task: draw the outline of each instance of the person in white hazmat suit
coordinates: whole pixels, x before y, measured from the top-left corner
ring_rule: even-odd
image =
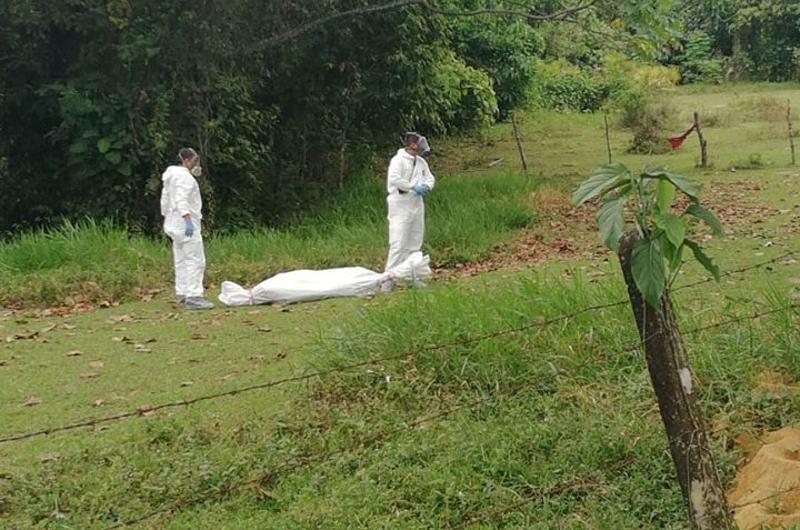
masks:
[[[215,306],[204,297],[203,278],[206,264],[201,226],[202,216],[202,201],[198,183],[195,177],[201,176],[202,172],[199,155],[192,148],[182,148],[178,156],[180,164],[168,167],[162,177],[161,213],[164,218],[164,231],[172,239],[175,274],[175,290],[176,302],[187,309],[210,309]]]
[[[435,179],[424,157],[431,151],[426,138],[418,133],[408,132],[403,137],[404,148],[399,149],[390,162],[387,174],[387,189],[389,248],[385,270],[390,271],[396,268],[412,254],[421,250],[425,227],[425,210],[423,197],[431,191],[435,184]],[[381,291],[388,292],[394,288],[394,282],[389,281],[382,284]]]

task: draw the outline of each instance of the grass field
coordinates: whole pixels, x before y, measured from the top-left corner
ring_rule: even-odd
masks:
[[[132,418],[0,445],[0,528],[104,529],[128,520],[133,528],[206,529],[397,528],[686,529],[685,512],[629,309],[623,304],[548,323],[553,317],[626,298],[615,257],[598,249],[591,220],[564,221],[548,204],[568,192],[605,158],[602,115],[533,113],[524,116],[522,130],[532,171],[521,175],[509,126],[498,125],[481,138],[454,139],[439,149],[433,165],[440,182],[430,200],[428,249],[439,265],[452,270],[427,288],[367,299],[332,300],[304,305],[183,313],[169,304],[167,246],[96,226],[52,235],[49,248],[36,235],[0,246],[3,299],[62,303],[68,298],[123,300],[121,305],[61,316],[32,308],[0,315],[0,438],[119,412],[144,411]],[[634,167],[647,163],[666,165],[704,183],[704,196],[726,225],[727,235],[703,241],[725,272],[774,259],[774,263],[676,292],[674,296],[710,426],[723,481],[729,486],[747,450],[740,440],[800,421],[797,309],[781,309],[797,302],[800,271],[789,251],[799,251],[800,175],[790,166],[781,105],[789,98],[800,109],[800,91],[789,85],[686,88],[663,96],[675,110],[676,134],[696,109],[706,118],[712,169],[696,170],[693,138],[679,151],[657,156],[625,155],[631,132],[615,126],[611,132],[615,158]],[[224,277],[253,282],[286,267],[356,264],[378,267],[384,252],[383,205],[377,180],[342,203],[286,232],[246,234],[209,240],[212,285]],[[475,276],[460,275],[454,265],[490,259],[534,237],[548,239],[569,237],[572,251],[554,254],[536,267],[518,265]],[[149,406],[243,388],[266,381],[320,372],[301,381],[148,413]],[[703,277],[698,265],[688,263],[677,283],[683,286]],[[149,302],[134,301],[136,288],[166,289]],[[394,358],[347,369],[368,359]]]

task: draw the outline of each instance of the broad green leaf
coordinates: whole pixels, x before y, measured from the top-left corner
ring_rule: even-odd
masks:
[[[663,254],[658,240],[646,238],[637,242],[632,252],[631,263],[632,274],[635,284],[648,304],[656,310],[660,309],[660,300],[666,285],[666,280]]]
[[[686,214],[692,215],[692,216],[705,222],[711,229],[715,235],[721,235],[724,233],[724,229],[721,223],[713,213],[697,203],[693,203],[686,209]]]
[[[615,196],[603,201],[596,215],[600,233],[601,240],[611,249],[615,251],[618,250],[620,237],[622,236],[625,230],[624,208],[626,200],[625,197]]]
[[[685,227],[682,219],[673,214],[667,213],[665,214],[654,215],[653,220],[657,227],[663,230],[669,240],[675,247],[679,247],[683,242],[685,238]]]
[[[668,213],[675,198],[676,194],[676,188],[671,182],[665,179],[659,179],[656,186],[655,198],[656,200],[657,211],[661,213]]]
[[[79,141],[72,143],[68,151],[72,154],[81,154],[87,151],[87,146],[85,142],[79,140]]]
[[[660,240],[662,247],[662,251],[668,263],[670,269],[673,271],[677,270],[681,265],[684,245],[682,241],[680,245],[676,246],[664,235]]]
[[[669,172],[661,168],[646,168],[642,175],[644,178],[659,179],[664,179],[669,181],[678,189],[687,195],[693,198],[697,198],[699,191],[699,186],[695,183],[687,179],[686,177]]]
[[[102,138],[97,142],[97,147],[99,152],[102,154],[106,154],[111,146],[111,142],[106,138]]]
[[[572,198],[574,205],[578,206],[602,194],[607,192],[624,183],[628,178],[630,173],[627,167],[619,163],[610,164],[598,167],[587,180],[583,182],[573,194]]]
[[[708,272],[718,281],[720,280],[720,270],[717,264],[707,255],[702,247],[697,243],[687,239],[684,244],[691,249],[695,257]]]
[[[121,153],[118,151],[109,151],[105,156],[106,159],[113,164],[116,165],[120,163],[122,159]]]

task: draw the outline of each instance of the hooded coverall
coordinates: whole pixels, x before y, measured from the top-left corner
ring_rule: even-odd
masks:
[[[389,249],[385,271],[388,272],[405,261],[413,252],[420,251],[423,241],[425,225],[425,211],[423,197],[415,193],[412,188],[417,185],[424,185],[433,190],[435,180],[425,159],[409,153],[402,147],[390,161],[387,178],[387,193],[389,236]]]
[[[186,298],[203,297],[204,293],[203,280],[206,263],[201,228],[202,212],[202,201],[197,181],[185,166],[169,166],[162,176],[161,214],[164,218],[164,231],[172,239],[175,271],[175,293],[178,298]],[[190,214],[194,230],[192,237],[186,237],[186,222],[183,217]]]

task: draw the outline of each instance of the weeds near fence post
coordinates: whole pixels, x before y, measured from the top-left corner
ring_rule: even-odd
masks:
[[[707,223],[715,233],[722,233],[722,226],[714,215],[699,203],[697,186],[684,177],[659,168],[647,168],[636,176],[621,163],[599,167],[573,194],[574,204],[580,205],[594,198],[601,199],[597,217],[601,237],[606,244],[618,253],[633,312],[645,352],[649,372],[692,528],[698,530],[725,530],[734,528],[709,444],[703,415],[698,403],[698,396],[669,294],[669,289],[683,263],[682,255],[685,248],[690,249],[696,258],[715,278],[719,278],[719,269],[698,243],[687,238],[686,217],[694,217]],[[679,191],[690,199],[689,207],[678,216],[673,211],[673,203]],[[634,213],[635,227],[628,231],[625,215],[626,209]]]

